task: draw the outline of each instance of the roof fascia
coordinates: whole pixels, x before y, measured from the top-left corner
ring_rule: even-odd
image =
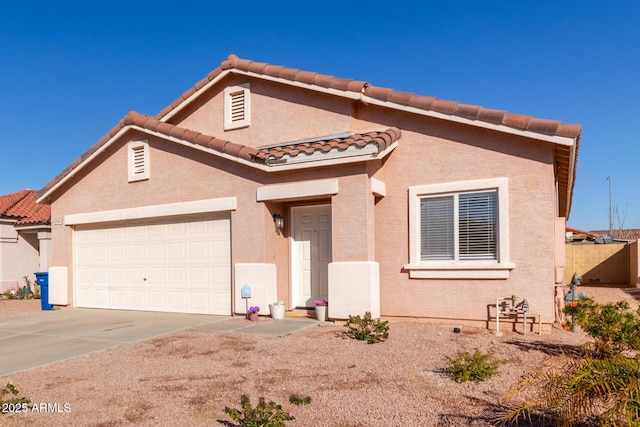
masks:
[[[19,231],[50,231],[51,229],[51,225],[47,224],[29,224],[27,225],[18,225],[14,226],[15,229]]]
[[[577,160],[576,152],[578,146],[574,145],[568,148],[570,153],[569,158],[569,170],[567,188],[568,188],[566,202],[566,206],[564,215],[568,221],[571,211],[574,185],[576,166],[576,158]]]

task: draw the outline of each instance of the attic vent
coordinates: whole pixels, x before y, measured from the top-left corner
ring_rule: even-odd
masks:
[[[249,84],[242,84],[244,85],[235,86],[226,88],[224,94],[224,129],[229,130],[250,126],[250,93]]]
[[[149,179],[150,174],[149,167],[149,154],[148,143],[145,141],[135,141],[128,144],[128,181],[131,182]]]
[[[236,122],[245,120],[245,94],[244,90],[241,90],[230,94],[231,100],[231,122],[235,123]]]

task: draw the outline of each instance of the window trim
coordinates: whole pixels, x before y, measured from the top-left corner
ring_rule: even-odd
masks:
[[[128,182],[135,182],[143,180],[148,180],[150,176],[149,146],[148,141],[144,140],[140,141],[132,141],[128,143]],[[137,171],[137,156],[141,156],[142,164],[142,171]]]
[[[250,126],[251,121],[250,119],[251,115],[250,88],[249,82],[241,85],[231,86],[224,89],[224,130],[229,130],[247,127]],[[242,104],[243,116],[242,120],[234,120],[232,113],[234,95],[240,92],[243,92],[243,100]]]
[[[511,270],[515,268],[515,264],[509,262],[509,244],[508,177],[495,178],[423,185],[409,187],[409,263],[403,267],[408,271],[410,278],[441,278],[464,279],[507,279]],[[420,228],[421,224],[420,205],[421,197],[480,191],[497,190],[498,202],[498,260],[452,260],[422,261],[420,255]]]

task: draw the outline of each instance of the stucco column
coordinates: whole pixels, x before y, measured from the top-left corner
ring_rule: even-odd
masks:
[[[341,177],[339,182],[340,188],[339,193],[332,197],[332,240],[333,244],[332,257],[332,262],[363,261],[373,261],[375,257],[375,221],[374,206],[375,198],[371,190],[370,178],[365,173],[356,175]]]
[[[328,268],[329,318],[346,319],[350,315],[362,315],[369,311],[374,318],[380,316],[380,283],[379,266],[375,259],[375,214],[374,210],[375,198],[371,188],[371,179],[365,174],[340,177],[340,192],[332,198],[332,260]]]
[[[48,271],[48,270],[51,265],[52,256],[51,253],[51,240],[52,242],[51,232],[38,232],[37,235],[39,243],[39,270],[44,272]]]

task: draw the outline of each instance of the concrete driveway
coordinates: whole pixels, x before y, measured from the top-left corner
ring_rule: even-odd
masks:
[[[258,322],[233,322],[229,316],[114,310],[67,308],[59,310],[44,311],[29,316],[0,319],[0,377],[13,373],[117,346],[187,329],[275,336],[283,336],[308,327],[315,326],[319,323],[308,319],[265,320]]]

